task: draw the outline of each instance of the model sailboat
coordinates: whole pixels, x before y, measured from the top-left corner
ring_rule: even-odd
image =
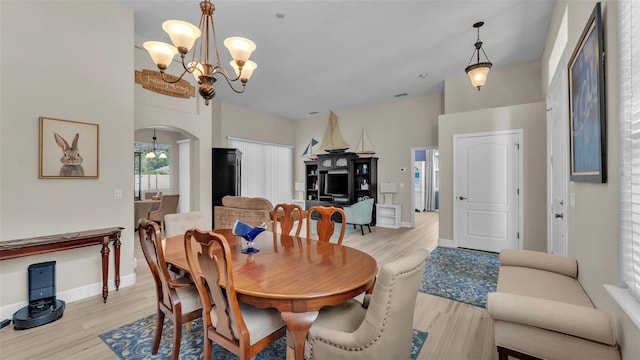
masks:
[[[365,131],[363,127],[361,137],[356,149],[356,153],[359,155],[364,156],[368,155],[370,156],[374,154],[375,154],[375,150],[374,150],[372,145],[371,142],[367,136]]]
[[[319,143],[316,139],[312,138],[310,142],[305,149],[302,155],[302,157],[310,160],[315,160],[318,158],[317,157],[313,148]]]
[[[344,152],[349,146],[341,135],[337,120],[337,116],[331,111],[330,113],[329,122],[326,129],[323,141],[321,145],[321,149],[327,152],[332,153]]]

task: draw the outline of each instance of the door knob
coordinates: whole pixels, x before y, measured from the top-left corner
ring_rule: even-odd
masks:
[[[559,218],[563,219],[563,213],[555,213],[555,218]]]
[[[468,198],[462,196],[458,196],[458,200],[463,200]]]

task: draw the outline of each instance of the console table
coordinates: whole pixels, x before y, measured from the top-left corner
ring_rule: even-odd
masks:
[[[102,258],[102,274],[103,286],[102,290],[103,300],[105,304],[108,296],[108,258],[110,251],[108,246],[109,242],[113,242],[113,246],[115,253],[115,282],[116,290],[119,290],[120,280],[120,238],[122,227],[116,227],[112,228],[98,229],[63,234],[51,235],[39,237],[4,241],[0,241],[0,260],[5,260],[59,251],[79,248],[94,245],[102,244],[101,252]]]

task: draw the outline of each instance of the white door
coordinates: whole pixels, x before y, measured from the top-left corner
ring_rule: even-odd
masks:
[[[519,234],[520,212],[519,189],[521,169],[519,149],[521,141],[521,129],[513,131],[458,135],[454,136],[454,246],[497,252],[504,248],[520,249]]]
[[[547,204],[548,214],[547,218],[548,228],[548,240],[547,251],[556,255],[567,256],[567,240],[568,236],[567,229],[567,180],[568,170],[567,166],[568,146],[566,139],[568,139],[568,126],[566,94],[566,70],[558,71],[550,86],[547,98],[547,122],[548,166],[548,193]]]

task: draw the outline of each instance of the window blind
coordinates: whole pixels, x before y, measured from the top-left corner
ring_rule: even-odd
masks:
[[[622,281],[627,287],[636,300],[640,301],[640,19],[640,3],[633,1],[619,1],[620,81],[620,174],[621,178],[620,193],[620,248]]]
[[[241,173],[241,187],[243,196],[254,197],[262,197],[271,201],[274,205],[280,203],[290,203],[292,198],[293,188],[292,180],[293,176],[292,164],[293,150],[291,146],[259,142],[236,138],[228,138],[229,146],[238,149],[242,152]]]

